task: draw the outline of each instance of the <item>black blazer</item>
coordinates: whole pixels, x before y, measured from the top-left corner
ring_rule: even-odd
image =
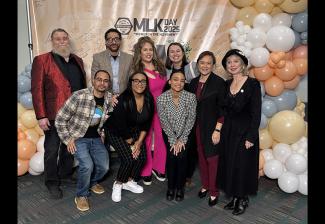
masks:
[[[203,146],[206,157],[210,157],[219,154],[219,144],[214,145],[212,141],[212,135],[216,125],[218,119],[223,116],[223,110],[225,91],[225,81],[220,77],[213,73],[211,73],[205,83],[202,90],[200,99],[198,99],[197,106],[197,116],[196,125],[199,125],[201,133],[201,142]],[[198,86],[200,76],[199,76],[191,80],[189,87],[190,92],[195,94]]]
[[[137,112],[136,103],[134,97],[132,97],[132,102],[129,101],[125,90],[118,98],[118,103],[115,107],[111,115],[104,124],[105,131],[110,131],[116,135],[120,136],[124,139],[128,139],[132,137],[132,133],[131,129],[137,128],[140,131],[148,131],[151,125],[152,120],[154,111],[154,105],[153,98],[145,99],[143,107],[148,111],[148,115],[146,121],[140,125],[136,125],[137,117]]]

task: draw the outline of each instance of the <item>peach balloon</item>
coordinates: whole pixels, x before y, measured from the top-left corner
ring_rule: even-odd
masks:
[[[281,79],[281,80],[286,81],[292,80],[297,74],[297,70],[295,65],[290,61],[285,61],[285,66],[282,68],[276,68],[275,71],[275,75]]]
[[[271,78],[267,79],[264,83],[265,90],[268,95],[273,96],[277,96],[281,94],[283,92],[284,88],[284,84],[282,80],[276,76],[272,76]]]
[[[262,129],[260,130],[259,131],[259,141],[260,149],[267,149],[271,147],[273,141],[272,137],[267,129]]]
[[[249,7],[245,7],[240,9],[237,14],[236,19],[236,21],[243,21],[245,25],[249,25],[252,26],[254,18],[256,17],[258,13],[255,8],[254,8],[250,6]]]
[[[29,166],[29,160],[22,160],[18,158],[17,165],[18,176],[25,175],[23,174],[27,173]]]
[[[28,160],[35,154],[36,150],[36,144],[29,140],[25,139],[18,141],[18,158],[25,160]]]
[[[34,110],[28,110],[26,111],[22,114],[20,120],[21,118],[21,121],[26,128],[31,128],[35,127],[38,123]]]
[[[255,0],[230,0],[233,5],[240,8],[252,5],[253,3],[254,5]]]
[[[255,67],[254,70],[254,74],[257,80],[258,79],[260,81],[264,81],[271,77],[273,75],[274,71],[273,69],[268,66],[268,64],[264,65],[266,66],[260,67]]]
[[[276,64],[270,59],[272,58],[269,58],[268,63],[269,67],[272,68],[276,68]]]
[[[259,174],[259,178],[260,177],[264,176],[265,174],[263,169],[260,169],[259,172],[258,176]]]
[[[260,13],[267,13],[267,14],[271,12],[273,8],[273,4],[268,0],[256,0],[255,4],[254,6],[256,10]]]
[[[308,55],[308,49],[306,45],[302,45],[298,47],[293,51],[293,59],[300,58],[302,58],[307,59]]]
[[[37,144],[38,141],[40,136],[39,135],[36,131],[35,129],[28,129],[24,131],[25,135],[26,135],[26,139],[30,140],[31,141],[36,144]]]
[[[270,120],[269,127],[270,134],[272,135],[273,139],[279,142],[288,144],[292,144],[298,141],[305,133],[305,123],[302,117],[297,113],[293,111],[285,110],[279,112],[273,116]]]
[[[18,141],[26,138],[26,134],[22,131],[19,129],[18,130],[18,134],[17,138],[18,136]]]
[[[19,103],[18,102],[17,111],[18,118],[20,118],[20,116],[27,110]]]
[[[282,82],[284,83],[284,88],[287,89],[292,89],[292,90],[296,88],[298,85],[300,81],[300,76],[296,75],[292,80]]]
[[[279,54],[276,53],[278,52],[272,52],[270,55],[270,57],[273,63],[274,62],[276,65],[281,59],[281,58]]]
[[[286,51],[284,58],[283,59],[288,61],[292,61],[293,57],[293,51],[288,51],[287,53]]]
[[[285,67],[286,63],[286,61],[284,60],[280,60],[276,65],[277,68],[280,69]]]
[[[282,10],[288,13],[296,13],[303,12],[307,7],[307,0],[284,0],[279,6]]]
[[[297,70],[298,75],[305,75],[307,72],[308,68],[307,68],[308,66],[307,59],[301,58],[297,58],[292,61],[295,66]]]
[[[36,127],[34,128],[39,135],[42,136],[44,135],[44,131],[38,126],[40,125],[36,125]]]
[[[261,152],[259,155],[259,170],[263,169],[265,161],[264,157]]]
[[[28,129],[22,124],[22,123],[20,119],[19,118],[17,122],[17,126],[20,130],[24,131]]]

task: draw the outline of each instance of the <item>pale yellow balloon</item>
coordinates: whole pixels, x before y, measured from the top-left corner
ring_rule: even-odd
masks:
[[[255,4],[254,6],[256,10],[260,13],[267,13],[267,14],[271,12],[274,6],[269,0],[256,0]]]
[[[272,145],[273,140],[271,135],[267,129],[263,129],[259,130],[259,143],[260,149],[267,149],[271,147]]]
[[[37,133],[41,136],[45,135],[44,134],[44,131],[38,126],[40,125],[36,125],[36,127],[34,128]]]
[[[284,0],[284,2],[278,6],[282,9],[282,10],[288,13],[296,13],[303,12],[307,7],[307,0]]]
[[[253,4],[254,4],[255,0],[230,0],[231,2],[234,6],[242,8],[243,7],[249,6]]]
[[[37,144],[38,141],[40,136],[34,128],[30,129],[28,129],[23,132],[26,134],[26,139],[30,140],[31,141],[36,144]]]
[[[34,110],[28,110],[26,111],[22,114],[20,119],[21,119],[22,124],[27,128],[33,128],[38,124]]]
[[[243,21],[244,24],[252,26],[254,18],[256,17],[258,13],[255,8],[254,8],[250,6],[249,7],[245,7],[239,10],[237,14],[236,19],[238,21]]]
[[[271,3],[276,4],[280,4],[285,0],[269,0]]]
[[[17,128],[22,130],[23,131],[27,130],[27,129],[22,123],[20,119],[18,119],[17,124]]]
[[[269,128],[270,133],[273,139],[279,142],[288,144],[292,144],[298,141],[305,133],[305,123],[302,117],[297,113],[293,111],[285,110],[277,113],[270,119]]]
[[[19,102],[18,104],[17,109],[17,114],[19,119],[21,116],[26,110]]]

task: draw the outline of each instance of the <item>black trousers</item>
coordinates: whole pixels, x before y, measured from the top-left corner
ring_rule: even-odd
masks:
[[[140,173],[145,163],[146,159],[146,152],[145,145],[144,141],[141,147],[140,153],[137,159],[132,158],[132,151],[130,147],[125,140],[121,137],[116,135],[109,131],[107,131],[107,137],[109,144],[111,144],[117,152],[120,159],[120,166],[117,175],[116,180],[125,183],[127,182],[129,178],[131,178],[136,181],[139,179]],[[132,138],[134,139],[138,139],[140,133],[141,132],[136,129],[131,130],[132,134]]]
[[[187,163],[186,178],[192,178],[193,175],[198,162],[198,156],[196,143],[195,128],[193,127],[188,137],[188,148],[187,159]]]
[[[44,166],[45,186],[54,185],[60,186],[60,178],[66,178],[73,174],[73,170],[74,156],[68,152],[66,146],[60,139],[53,121],[50,121],[50,125],[49,130],[44,132],[45,136],[44,147],[45,150],[44,155]]]
[[[182,150],[176,157],[170,150],[171,147],[168,141],[168,137],[163,130],[163,138],[166,145],[167,151],[167,158],[166,167],[168,182],[168,189],[172,190],[175,189],[180,190],[184,188],[186,178],[187,166],[187,156],[189,144],[189,142],[187,142],[185,146],[185,150]]]

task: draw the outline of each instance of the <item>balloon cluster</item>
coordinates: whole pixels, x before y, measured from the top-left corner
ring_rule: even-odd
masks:
[[[28,172],[33,175],[37,175],[41,174],[44,170],[44,140],[45,138],[43,130],[38,126],[38,124],[35,113],[33,109],[32,98],[30,90],[31,86],[31,81],[30,77],[31,65],[27,65],[22,73],[18,75],[18,114],[18,160],[17,164],[18,168],[18,176],[23,175]]]
[[[296,142],[290,145],[289,144],[281,143],[276,144],[273,148],[273,150],[269,149],[265,149],[261,150],[260,155],[260,164],[259,162],[260,173],[259,171],[260,176],[266,175],[268,177],[272,179],[278,179],[278,184],[281,190],[287,193],[293,193],[298,190],[301,194],[308,195],[307,184],[307,172],[308,174],[307,165],[307,137],[302,137]]]

